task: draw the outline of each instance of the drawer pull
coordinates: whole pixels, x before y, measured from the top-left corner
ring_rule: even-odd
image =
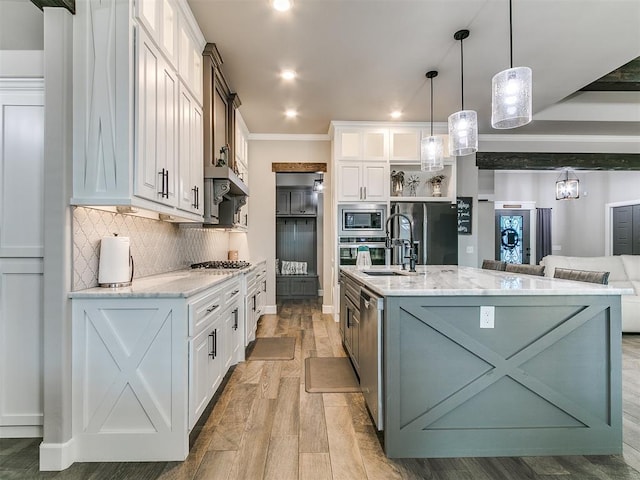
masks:
[[[205,311],[208,313],[210,313],[217,309],[220,306],[218,305],[213,305]]]
[[[230,296],[233,296],[239,293],[240,290],[237,289],[235,290],[232,292],[231,292]]]

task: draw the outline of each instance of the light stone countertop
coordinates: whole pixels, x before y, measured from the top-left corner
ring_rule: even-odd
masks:
[[[200,269],[183,269],[145,277],[135,278],[130,287],[110,288],[96,287],[69,293],[69,298],[105,298],[109,297],[118,298],[161,298],[190,297],[234,277],[247,273],[256,268],[258,262],[246,268],[234,270]]]
[[[373,276],[363,273],[367,271],[401,270],[399,266],[384,267],[375,266],[360,272],[355,266],[341,266],[341,270],[374,292],[384,296],[470,296],[539,295],[610,295],[633,294],[633,289],[615,287],[590,283],[565,280],[499,271],[485,270],[470,267],[449,265],[416,266],[417,273],[406,275],[382,276]]]

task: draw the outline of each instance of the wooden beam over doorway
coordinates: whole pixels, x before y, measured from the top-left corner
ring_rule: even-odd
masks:
[[[624,153],[545,153],[505,152],[477,152],[476,157],[476,164],[479,169],[486,170],[556,170],[564,168],[571,168],[577,170],[619,170],[640,171],[640,154]]]
[[[75,13],[75,0],[31,0],[31,4],[32,3],[41,10],[45,7],[58,7],[65,8],[74,15]]]
[[[327,163],[307,163],[301,162],[295,163],[283,162],[278,163],[272,163],[272,172],[281,173],[312,173],[327,172]]]

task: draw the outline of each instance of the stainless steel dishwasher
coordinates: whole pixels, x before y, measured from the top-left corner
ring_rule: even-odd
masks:
[[[383,430],[383,419],[382,368],[382,335],[384,300],[364,287],[362,287],[360,294],[360,353],[359,358],[360,362],[360,385],[367,405],[378,430]]]

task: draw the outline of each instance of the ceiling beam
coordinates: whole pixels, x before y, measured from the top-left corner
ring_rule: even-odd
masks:
[[[581,89],[583,91],[640,91],[640,56],[624,65],[586,86]]]
[[[622,153],[536,153],[514,152],[477,152],[476,157],[476,166],[482,170],[556,170],[568,167],[578,170],[625,170],[640,171],[640,154]]]
[[[74,15],[75,13],[75,0],[31,0],[31,4],[32,3],[41,10],[45,7],[58,7],[65,8]]]

